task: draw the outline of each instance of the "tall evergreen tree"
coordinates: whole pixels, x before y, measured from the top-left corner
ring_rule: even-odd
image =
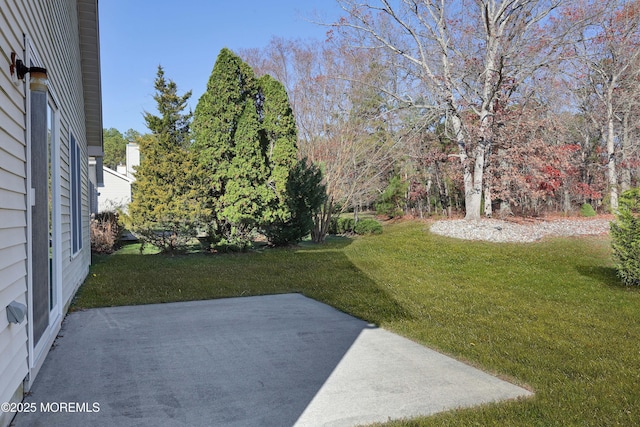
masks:
[[[264,219],[267,223],[273,220],[286,220],[290,215],[287,205],[287,184],[291,170],[295,167],[297,160],[297,132],[295,118],[284,86],[269,75],[264,75],[259,79],[260,105],[263,133],[266,140],[266,154],[269,167],[268,183],[275,196],[265,215]]]
[[[237,229],[232,222],[239,217],[233,211],[235,201],[233,197],[225,197],[228,183],[236,178],[233,174],[241,167],[237,159],[232,167],[236,153],[236,134],[248,101],[254,104],[257,94],[255,77],[252,70],[238,57],[225,47],[219,54],[208,82],[206,91],[199,100],[195,111],[193,124],[194,148],[197,153],[201,186],[205,201],[202,209],[209,212],[208,225],[208,233],[213,241],[223,238],[235,241]],[[247,114],[245,121],[246,133],[257,126],[246,123],[246,121],[255,119]],[[234,188],[233,192],[237,194],[241,190]]]
[[[284,86],[268,75],[256,80],[252,69],[231,51],[225,48],[219,54],[208,83],[207,90],[200,99],[195,111],[193,126],[195,150],[198,154],[199,175],[204,186],[202,192],[207,200],[203,209],[209,212],[209,233],[213,241],[221,237],[232,243],[244,245],[249,242],[250,232],[260,228],[272,243],[287,243],[300,240],[299,232],[287,234],[291,237],[281,238],[294,217],[299,219],[301,212],[293,213],[292,209],[301,205],[292,201],[292,197],[301,198],[300,194],[291,194],[291,171],[295,169],[297,162],[297,133],[294,116]],[[296,224],[295,228],[299,230],[301,225]]]
[[[193,177],[193,162],[189,154],[190,137],[189,125],[192,114],[183,112],[191,95],[190,91],[181,96],[177,92],[177,85],[171,80],[167,81],[164,76],[164,70],[159,65],[155,82],[155,99],[159,116],[145,111],[144,118],[151,134],[139,139],[141,155],[141,163],[136,172],[136,180],[133,186],[133,199],[129,207],[129,221],[133,232],[138,234],[144,241],[156,245],[164,252],[172,253],[183,248],[192,237],[197,223],[198,207],[195,201],[196,189],[191,184]]]
[[[326,199],[326,189],[322,182],[321,171],[304,160],[298,162],[297,131],[295,117],[283,84],[266,74],[259,79],[262,125],[266,143],[266,152],[269,168],[268,186],[274,196],[265,210],[261,229],[272,244],[281,245],[296,243],[309,234],[313,227],[313,215]]]
[[[222,216],[232,224],[232,236],[236,239],[236,243],[247,243],[251,232],[259,224],[264,212],[273,196],[267,187],[266,181],[268,170],[263,151],[264,145],[256,108],[254,101],[250,100],[245,104],[244,111],[238,121],[238,126],[235,136],[235,154],[227,171],[228,182],[226,188],[225,194],[221,197],[223,206]]]

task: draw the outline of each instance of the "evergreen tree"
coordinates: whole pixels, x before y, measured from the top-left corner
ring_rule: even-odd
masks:
[[[137,139],[142,135],[139,132],[131,128],[125,132],[123,136],[127,144],[130,143],[137,143]]]
[[[265,212],[264,222],[268,223],[275,220],[286,221],[290,215],[287,199],[287,185],[290,173],[296,165],[297,159],[297,132],[294,114],[290,105],[286,91],[283,85],[269,75],[264,75],[259,80],[260,102],[262,122],[262,128],[266,141],[266,153],[269,170],[268,184],[274,195],[273,201]]]
[[[204,196],[203,210],[209,213],[207,230],[212,243],[222,238],[232,241],[237,239],[238,227],[234,227],[233,221],[243,216],[234,212],[234,204],[241,191],[237,183],[232,190],[235,196],[226,197],[228,183],[236,179],[234,175],[238,170],[244,168],[240,165],[241,159],[236,159],[236,135],[243,113],[245,113],[244,125],[245,139],[250,138],[249,133],[258,126],[246,122],[257,119],[245,110],[249,102],[254,105],[257,98],[256,81],[252,70],[238,57],[225,47],[219,54],[208,82],[206,91],[200,98],[195,111],[193,124],[194,148],[197,154],[200,178],[201,192]]]
[[[302,170],[297,171],[299,180],[294,183],[292,173],[297,163],[297,133],[294,116],[283,85],[268,75],[256,80],[252,69],[237,56],[225,48],[219,53],[206,89],[196,108],[193,125],[195,150],[198,154],[199,174],[205,200],[203,210],[210,213],[208,230],[212,243],[221,238],[230,243],[244,247],[248,244],[251,233],[260,228],[272,243],[281,244],[299,241],[308,231],[300,236],[301,230],[307,227],[300,224],[301,215],[312,215],[302,206],[310,201],[296,191],[303,186],[300,180],[309,179]],[[290,227],[298,231],[286,230]]]
[[[272,244],[279,246],[297,243],[312,232],[314,225],[314,215],[319,212],[326,199],[326,189],[320,169],[312,164],[307,164],[306,159],[301,159],[290,172],[286,185],[286,208],[289,215],[284,219],[277,218],[263,225],[265,234]]]
[[[111,128],[107,129],[103,129],[103,144],[104,150],[103,165],[116,171],[117,166],[124,163],[126,158],[126,146],[127,142],[121,133],[116,128]]]
[[[262,231],[273,245],[285,245],[299,242],[310,233],[313,227],[313,215],[320,208],[326,197],[326,190],[322,182],[322,176],[319,169],[304,160],[297,162],[297,131],[295,117],[284,86],[269,75],[263,75],[259,81],[259,85],[261,105],[262,127],[266,139],[269,170],[268,186],[274,196],[265,211],[263,218]]]
[[[244,111],[238,121],[238,126],[235,136],[235,154],[231,161],[227,171],[228,182],[226,186],[225,193],[221,198],[223,207],[222,217],[231,222],[233,243],[244,245],[248,243],[251,231],[255,229],[264,213],[265,209],[273,197],[266,184],[268,169],[265,161],[263,149],[264,145],[256,108],[254,101],[250,100],[245,104]]]
[[[400,217],[404,214],[403,204],[404,205],[409,184],[397,175],[392,177],[388,185],[382,194],[378,198],[375,205],[377,215],[387,215],[389,218]]]
[[[183,248],[193,236],[197,224],[198,208],[195,200],[197,189],[189,183],[194,179],[192,158],[189,154],[189,124],[192,114],[183,112],[191,95],[190,91],[180,97],[177,93],[177,86],[173,81],[165,79],[163,68],[159,66],[155,83],[156,94],[154,96],[160,116],[145,111],[144,118],[151,134],[140,138],[141,163],[136,172],[136,180],[133,186],[133,199],[129,207],[129,221],[133,232],[137,234],[146,242],[156,245],[164,252],[172,253]]]
[[[621,194],[620,199],[619,209],[616,213],[616,220],[611,223],[610,230],[613,257],[618,275],[626,286],[640,286],[640,187],[637,188],[628,190]]]

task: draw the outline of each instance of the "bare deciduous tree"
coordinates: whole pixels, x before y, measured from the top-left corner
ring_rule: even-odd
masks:
[[[493,138],[493,120],[496,103],[505,103],[517,94],[518,85],[531,78],[540,67],[551,59],[555,50],[552,33],[543,27],[549,23],[550,14],[558,7],[560,0],[397,0],[338,0],[347,15],[333,26],[340,33],[350,38],[354,44],[374,50],[386,50],[395,54],[395,60],[421,84],[421,94],[397,93],[396,97],[408,104],[444,117],[451,137],[457,142],[459,158],[463,176],[467,219],[480,219],[485,163],[489,155]],[[472,134],[477,136],[476,140],[470,139]]]
[[[577,77],[588,82],[588,90],[597,98],[603,111],[600,122],[602,126],[607,155],[607,174],[610,196],[610,207],[615,212],[618,207],[619,180],[617,160],[624,145],[620,140],[624,140],[629,147],[629,116],[638,97],[639,90],[638,85],[640,57],[640,2],[636,0],[575,1],[565,14],[568,21],[584,21],[587,25],[582,26],[581,38],[574,44],[574,52],[576,61]],[[616,128],[621,128],[622,132],[616,132]],[[631,153],[629,148],[626,154]]]
[[[370,205],[385,186],[386,175],[394,165],[396,144],[392,136],[393,121],[390,117],[390,108],[381,88],[391,80],[386,74],[389,70],[381,67],[371,52],[351,49],[340,43],[287,42],[275,38],[264,50],[249,50],[241,53],[258,74],[269,73],[283,78],[291,97],[299,130],[301,155],[316,164],[321,165],[330,200],[344,210]],[[371,84],[363,85],[364,80]]]

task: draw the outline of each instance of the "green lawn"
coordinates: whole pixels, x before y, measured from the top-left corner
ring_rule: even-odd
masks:
[[[141,255],[131,246],[113,255],[95,258],[89,277],[81,289],[72,309],[290,292],[299,292],[403,335],[535,391],[534,398],[484,406],[388,425],[427,426],[455,425],[540,426],[587,426],[640,425],[640,290],[621,287],[612,268],[608,238],[552,239],[533,244],[497,244],[461,241],[430,234],[422,222],[405,222],[386,226],[383,235],[350,239],[333,238],[323,245],[306,244],[297,248],[265,250],[242,254],[175,256]]]

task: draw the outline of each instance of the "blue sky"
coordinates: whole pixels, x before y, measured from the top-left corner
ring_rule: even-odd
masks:
[[[341,11],[334,0],[162,0],[150,1],[128,0],[100,0],[99,5],[103,107],[103,127],[117,129],[123,133],[131,128],[143,133],[147,132],[142,115],[144,110],[155,113],[153,81],[159,64],[163,66],[166,77],[175,81],[180,95],[189,90],[193,91],[190,105],[193,110],[204,91],[218,53],[224,46],[234,50],[245,48],[265,47],[273,36],[289,39],[323,39],[328,28],[309,22],[319,17],[324,22],[334,21]]]

